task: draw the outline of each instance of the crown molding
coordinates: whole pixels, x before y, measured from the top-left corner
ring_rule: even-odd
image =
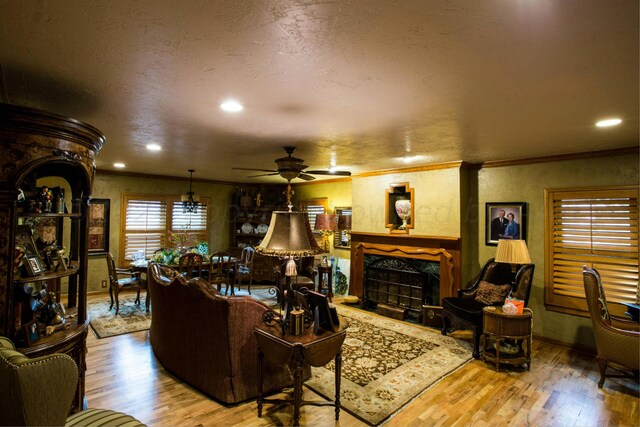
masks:
[[[520,159],[506,160],[491,161],[480,163],[473,165],[478,169],[510,166],[563,161],[604,157],[623,155],[636,154],[640,153],[640,147],[635,146],[633,147],[629,147],[612,149],[586,152],[544,156]]]

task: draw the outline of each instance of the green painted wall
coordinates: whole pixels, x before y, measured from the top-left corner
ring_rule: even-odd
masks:
[[[173,195],[185,193],[188,188],[188,180],[143,178],[103,174],[97,172],[94,182],[92,197],[110,199],[110,251],[117,261],[119,255],[121,202],[123,193],[152,194],[166,194]],[[223,184],[213,184],[194,182],[193,187],[194,191],[202,197],[207,197],[211,199],[209,214],[209,243],[212,250],[229,248],[229,209],[236,186]],[[101,280],[108,280],[106,261],[104,257],[89,257],[88,292],[105,291],[101,287]]]
[[[549,188],[564,188],[615,185],[639,185],[639,160],[637,154],[599,158],[480,169],[478,173],[478,214],[481,226],[475,236],[469,236],[478,242],[479,251],[475,266],[476,272],[484,262],[495,255],[495,246],[484,246],[485,202],[526,202],[528,211],[527,230],[527,243],[535,270],[534,279],[529,305],[534,314],[534,334],[563,342],[595,348],[590,319],[548,311],[544,308],[544,189]]]

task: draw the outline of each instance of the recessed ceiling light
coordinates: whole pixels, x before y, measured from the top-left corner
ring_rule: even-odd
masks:
[[[146,148],[151,151],[159,151],[163,148],[158,144],[152,143],[147,145]]]
[[[228,100],[220,104],[220,108],[225,111],[230,112],[237,112],[242,111],[244,107],[238,102],[234,100]]]
[[[115,163],[112,165],[116,168],[125,168],[125,164],[123,163]]]
[[[597,127],[607,127],[619,125],[622,121],[621,119],[617,118],[609,118],[611,119],[606,119],[598,121],[596,124]]]

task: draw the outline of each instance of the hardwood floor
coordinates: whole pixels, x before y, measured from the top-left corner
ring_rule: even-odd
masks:
[[[597,388],[599,375],[595,358],[534,340],[531,372],[515,369],[498,372],[481,361],[472,361],[428,390],[384,424],[390,426],[634,426],[640,425],[639,388],[638,383],[628,379],[607,379],[604,389]],[[86,391],[89,407],[114,409],[130,414],[150,426],[239,426],[288,425],[292,418],[293,408],[267,405],[262,418],[258,418],[254,401],[227,408],[177,380],[163,368],[155,358],[148,340],[148,330],[99,340],[90,331],[88,343]],[[361,426],[366,425],[343,410],[339,421],[335,423],[333,408],[304,406],[302,410],[301,426]],[[322,399],[305,387],[304,399]]]

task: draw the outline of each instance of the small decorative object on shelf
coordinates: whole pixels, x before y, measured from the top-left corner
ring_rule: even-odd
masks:
[[[408,182],[391,184],[389,189],[386,190],[385,203],[385,219],[386,223],[385,227],[389,228],[391,233],[408,233],[409,229],[413,229],[415,217],[414,212],[414,189],[410,188]]]
[[[396,200],[395,205],[396,213],[402,221],[402,225],[399,226],[398,229],[403,230],[407,228],[407,222],[411,216],[411,200]]]

